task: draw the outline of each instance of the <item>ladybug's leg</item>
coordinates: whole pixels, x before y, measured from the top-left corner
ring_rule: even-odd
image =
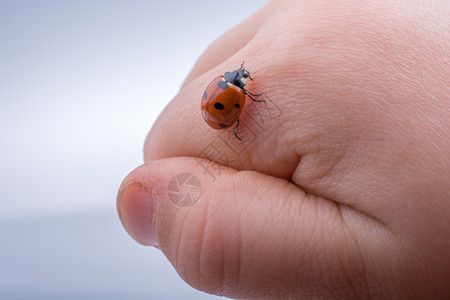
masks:
[[[236,131],[239,125],[239,119],[237,119],[237,124],[234,129],[233,132],[236,138],[240,140],[241,141],[242,140],[236,133]]]
[[[259,97],[257,96],[262,96],[262,94],[254,94],[250,92],[247,90],[245,90],[246,93],[251,95],[254,96]]]
[[[249,92],[245,89],[243,89],[246,95],[251,99],[256,102],[265,102],[265,100],[261,99],[256,99],[253,97],[258,97],[262,95],[263,94],[254,94]]]

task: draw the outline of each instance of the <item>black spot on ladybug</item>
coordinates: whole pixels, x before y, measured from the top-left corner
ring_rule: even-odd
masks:
[[[222,80],[217,83],[218,87],[219,87],[224,90],[228,88],[228,83],[225,81]]]
[[[219,123],[218,125],[222,128],[227,128],[228,126],[227,125],[223,123]]]
[[[238,103],[233,106],[236,108],[240,108],[240,105]]]
[[[203,95],[203,99],[206,100],[207,96],[207,92],[205,91]]]
[[[222,110],[224,109],[224,105],[222,103],[218,102],[217,102],[215,103],[214,104],[214,108],[218,110]]]

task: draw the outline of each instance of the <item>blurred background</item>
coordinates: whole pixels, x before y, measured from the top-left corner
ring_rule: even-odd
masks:
[[[0,1],[0,299],[212,299],[216,297],[195,290],[182,281],[165,257],[156,248],[140,246],[127,235],[117,216],[115,202],[118,186],[127,173],[142,163],[142,147],[147,133],[161,111],[176,93],[195,62],[206,47],[222,34],[247,18],[269,1],[227,1],[99,1]]]

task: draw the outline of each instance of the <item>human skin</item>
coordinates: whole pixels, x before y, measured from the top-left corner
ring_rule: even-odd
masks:
[[[199,60],[177,95],[161,114],[146,139],[144,152],[145,164],[132,171],[121,184],[117,206],[124,227],[134,239],[143,244],[157,246],[166,256],[186,283],[205,292],[236,298],[342,298],[449,299],[450,255],[450,31],[450,5],[448,1],[280,1],[271,2],[254,15],[213,43]],[[232,129],[218,131],[209,127],[201,117],[200,102],[204,89],[214,77],[239,67],[243,60],[253,79],[246,87],[253,92],[264,92],[267,103],[253,103],[248,99],[239,132],[244,140],[240,143],[232,135]],[[187,207],[176,206],[167,193],[170,180],[179,173],[194,174],[201,182],[201,195],[196,203]],[[265,104],[278,108],[273,116],[262,115],[263,125],[254,120]],[[204,150],[212,145],[228,160],[215,159]],[[255,136],[251,143],[245,124],[250,127]]]

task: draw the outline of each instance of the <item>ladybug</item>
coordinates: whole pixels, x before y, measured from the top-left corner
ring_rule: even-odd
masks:
[[[225,129],[230,127],[236,122],[233,132],[237,139],[241,140],[236,131],[239,125],[239,118],[245,105],[245,96],[256,102],[265,102],[265,100],[255,99],[263,94],[254,94],[246,90],[247,78],[253,81],[248,70],[244,69],[244,63],[242,63],[240,69],[228,72],[223,75],[217,76],[208,86],[202,96],[201,106],[202,116],[208,125],[215,129]]]

